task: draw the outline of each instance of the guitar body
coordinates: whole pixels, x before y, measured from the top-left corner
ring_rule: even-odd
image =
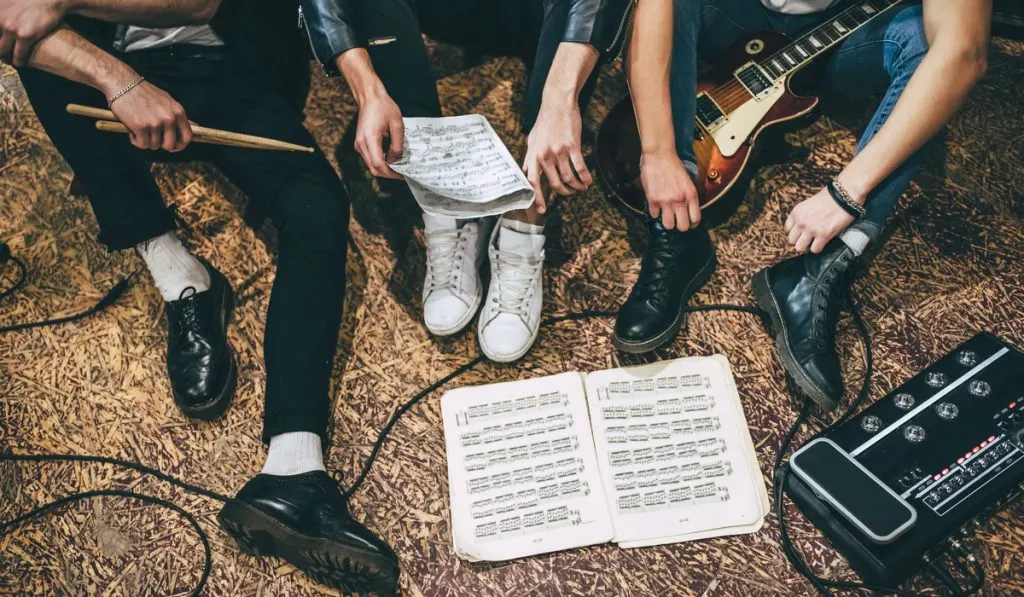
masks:
[[[695,182],[704,218],[711,226],[721,223],[732,213],[742,200],[750,180],[757,168],[757,155],[769,130],[807,115],[818,105],[818,98],[797,96],[790,90],[789,82],[795,72],[776,79],[755,96],[737,77],[736,73],[752,62],[765,59],[788,45],[791,41],[786,36],[772,32],[757,32],[749,35],[735,44],[710,72],[700,76],[697,84],[698,112],[693,147],[698,163],[698,176]],[[602,180],[612,195],[631,211],[641,214],[646,210],[646,201],[640,180],[641,146],[631,99],[627,96],[612,109],[599,131],[597,143],[597,169]],[[722,115],[712,123],[704,110],[705,122],[701,120],[702,106]]]

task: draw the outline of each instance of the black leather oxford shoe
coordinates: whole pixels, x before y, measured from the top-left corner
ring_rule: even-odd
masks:
[[[837,238],[831,241],[820,254],[807,253],[783,261],[756,274],[751,283],[759,307],[769,314],[780,359],[789,375],[804,394],[825,409],[832,410],[838,407],[844,392],[839,359],[834,347],[835,331],[845,292],[849,285],[856,257],[852,249]]]
[[[227,339],[227,328],[233,303],[233,291],[223,275],[203,260],[210,275],[211,285],[207,291],[197,292],[192,288],[187,288],[176,301],[166,303],[168,327],[167,365],[173,397],[180,409],[189,417],[210,421],[223,414],[229,406],[236,386],[237,372],[234,357]]]
[[[665,229],[659,221],[648,217],[651,238],[643,258],[637,282],[618,313],[612,343],[619,350],[629,353],[646,353],[672,341],[677,334],[684,320],[683,310],[690,297],[709,280],[716,267],[715,252],[707,231],[702,225],[685,232]]]
[[[283,476],[259,474],[246,484],[236,497],[227,503],[217,516],[222,528],[237,541],[244,553],[280,557],[307,573],[317,582],[340,589],[345,593],[374,593],[392,596],[397,590],[399,567],[397,557],[390,547],[351,517],[345,499],[336,483],[325,471],[315,471],[297,475]]]

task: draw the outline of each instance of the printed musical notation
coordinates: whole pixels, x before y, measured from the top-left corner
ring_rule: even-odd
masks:
[[[541,549],[544,545],[580,541],[578,537],[589,536],[609,541],[612,533],[598,471],[582,384],[579,376],[568,374],[554,378],[562,383],[533,384],[504,395],[492,393],[456,401],[447,395],[444,404],[449,464],[449,485],[453,503],[453,526],[458,526],[464,542],[472,540],[475,553],[511,553],[510,546],[520,541],[523,549]]]
[[[405,145],[402,157],[391,165],[392,169],[404,176],[415,198],[425,211],[460,218],[479,217],[527,207],[533,202],[534,192],[525,175],[484,116],[480,115],[467,115],[455,117],[433,118],[405,118]]]

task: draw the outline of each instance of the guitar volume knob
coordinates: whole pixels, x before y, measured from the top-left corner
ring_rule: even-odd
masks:
[[[707,181],[713,184],[717,184],[721,182],[721,174],[719,170],[715,169],[710,169],[707,173]]]

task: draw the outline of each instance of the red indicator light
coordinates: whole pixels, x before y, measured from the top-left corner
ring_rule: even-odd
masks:
[[[993,435],[988,438],[987,442],[991,442],[994,441],[995,437],[994,435]]]
[[[945,475],[949,473],[949,469],[948,468],[944,468],[941,474],[941,475]]]
[[[972,453],[977,453],[980,449],[980,447],[975,447],[972,451]]]
[[[986,441],[984,441],[979,445],[982,447],[986,446],[988,443],[987,439]]]
[[[1009,408],[1015,408],[1017,404],[1016,402],[1012,402],[1009,404]]]
[[[937,474],[934,476],[934,480],[938,481],[941,477],[941,474]]]
[[[966,458],[962,457],[958,459],[957,462],[958,465],[963,463],[965,459]]]

